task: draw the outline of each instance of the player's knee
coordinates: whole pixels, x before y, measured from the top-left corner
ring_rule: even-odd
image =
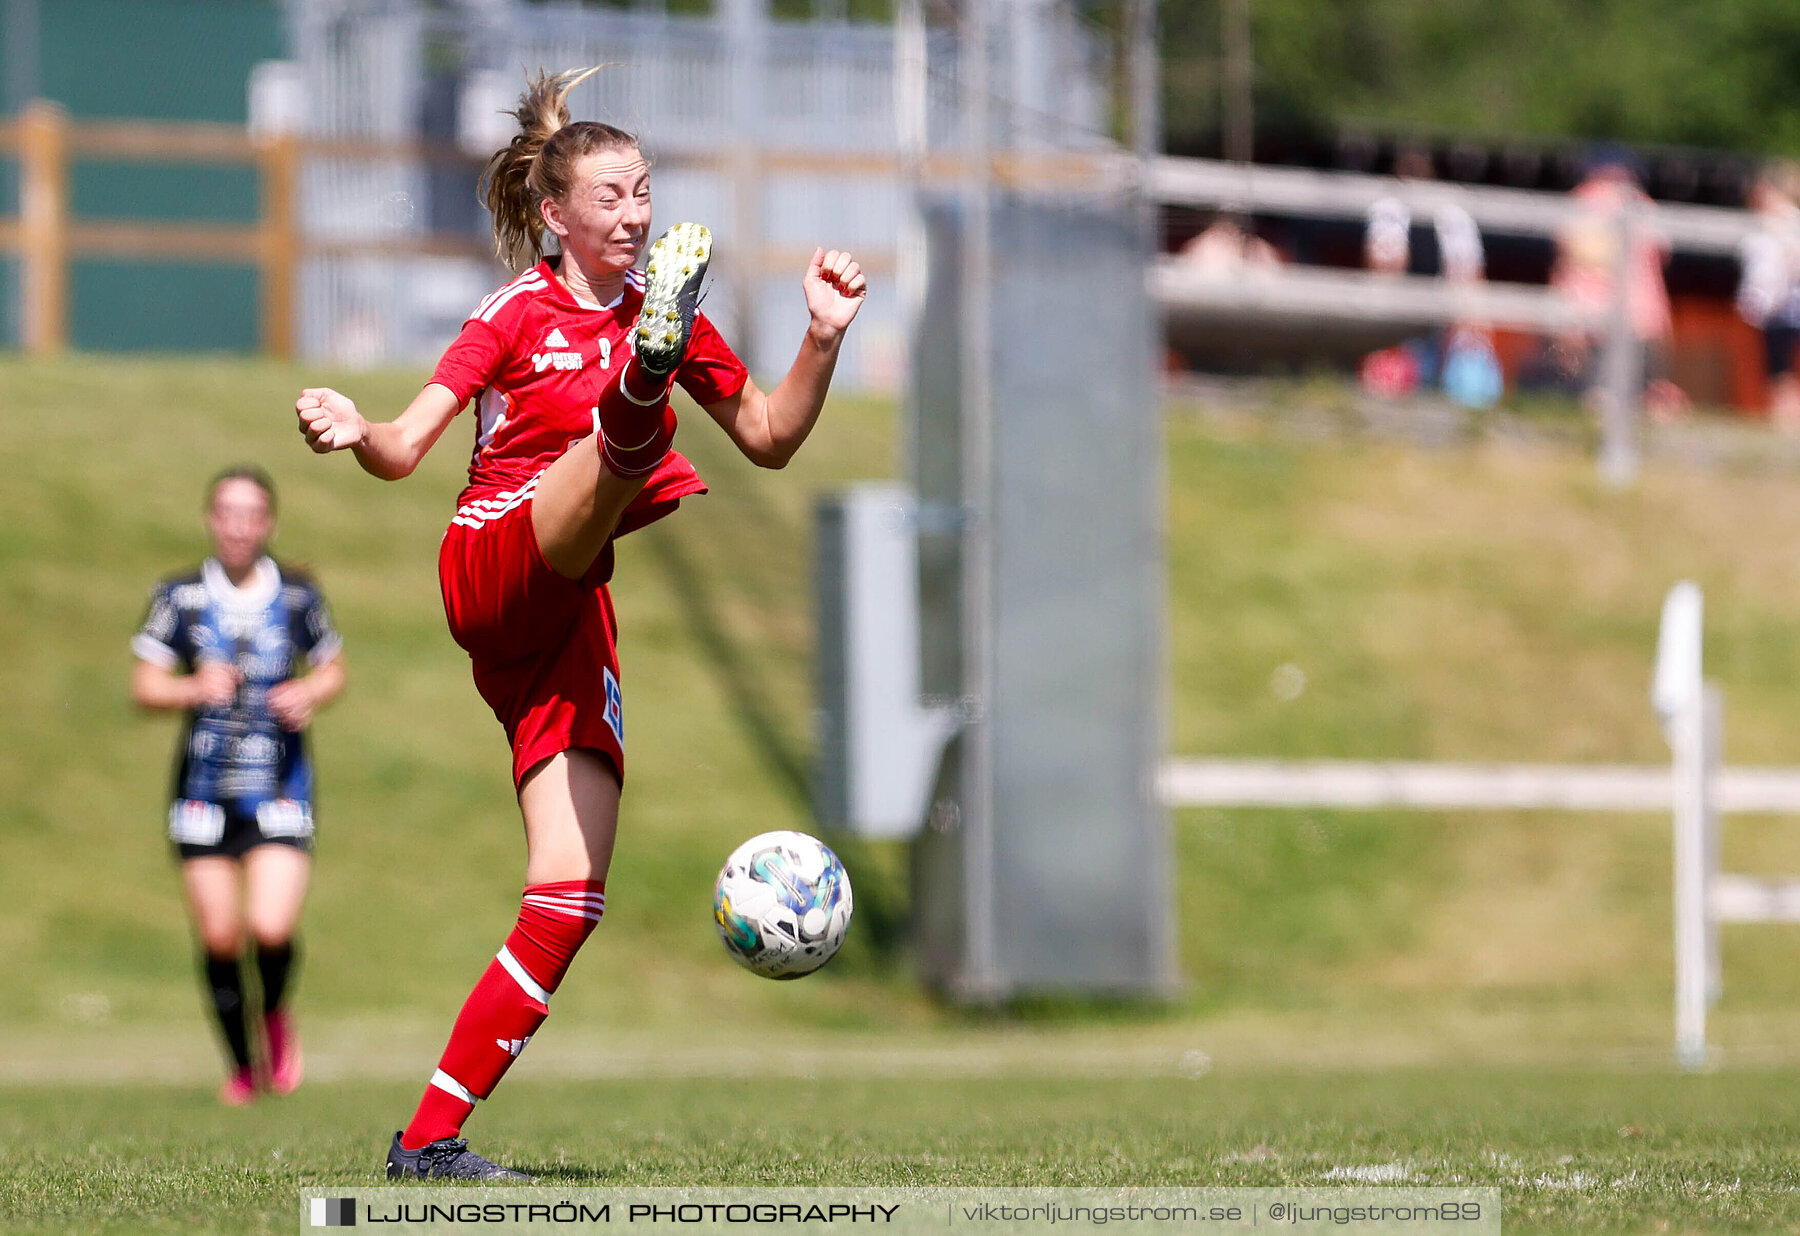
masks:
[[[285,948],[291,944],[293,935],[293,924],[285,919],[259,921],[252,917],[249,927],[249,935],[258,950],[267,950]]]
[[[245,932],[236,925],[214,924],[202,925],[198,933],[201,947],[209,958],[222,960],[237,958],[245,951]]]

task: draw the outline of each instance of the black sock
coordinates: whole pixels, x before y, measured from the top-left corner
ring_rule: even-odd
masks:
[[[238,959],[234,957],[215,957],[208,955],[204,962],[205,980],[210,993],[215,1013],[237,1069],[249,1067],[250,1057],[243,994],[243,984]]]
[[[265,1015],[280,1007],[291,974],[298,959],[297,941],[292,939],[280,946],[259,946],[256,955],[263,995],[263,1008]]]

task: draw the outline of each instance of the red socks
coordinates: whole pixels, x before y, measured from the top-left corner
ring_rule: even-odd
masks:
[[[479,1099],[486,1099],[548,1014],[548,1002],[583,942],[598,924],[604,910],[604,883],[599,881],[559,881],[526,886],[516,926],[463,1005],[438,1066],[412,1120],[401,1137],[402,1147],[411,1150],[457,1133]]]
[[[617,383],[607,383],[598,407],[600,449],[604,465],[621,478],[633,479],[651,474],[668,454],[676,427],[676,418],[669,404],[669,378],[648,373],[634,355],[624,367]]]

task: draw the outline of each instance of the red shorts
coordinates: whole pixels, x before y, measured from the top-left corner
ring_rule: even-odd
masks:
[[[531,522],[536,477],[517,490],[472,497],[466,492],[440,547],[439,580],[451,634],[471,656],[475,685],[504,727],[512,749],[515,786],[536,764],[566,749],[585,748],[605,754],[622,780],[624,769],[622,697],[616,648],[616,622],[608,587],[615,559],[610,541],[582,580],[570,580],[552,569],[541,554]],[[706,489],[685,459],[673,453],[624,515],[616,537],[671,513],[683,497]]]

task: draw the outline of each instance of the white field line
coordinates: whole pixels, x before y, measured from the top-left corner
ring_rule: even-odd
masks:
[[[763,1033],[748,1047],[735,1029],[676,1043],[641,1030],[611,1032],[556,1027],[554,1017],[508,1075],[542,1084],[618,1080],[757,1079],[919,1081],[981,1078],[1092,1081],[1154,1078],[1203,1090],[1211,1078],[1229,1074],[1335,1072],[1376,1069],[1496,1067],[1576,1068],[1625,1073],[1669,1071],[1668,1049],[1648,1022],[1624,1034],[1625,1044],[1598,1040],[1592,1028],[1552,1020],[1527,1033],[1514,1015],[1464,1013],[1431,1020],[1323,1013],[1301,1018],[1225,1017],[1141,1031],[1111,1027],[1053,1034],[1013,1031],[908,1043],[909,1033],[830,1035],[769,1046],[775,1036]],[[63,1034],[42,1030],[12,1041],[0,1059],[0,1089],[46,1086],[216,1086],[223,1074],[216,1048],[196,1016],[191,1027],[123,1026]],[[424,1085],[442,1049],[441,1028],[410,1021],[349,1020],[309,1022],[306,1035],[308,1083]],[[1714,1052],[1719,1061],[1735,1067],[1793,1068],[1800,1059],[1800,1038],[1788,1033],[1787,1019],[1772,1014],[1768,1025],[1753,1020],[1737,1027],[1739,1041]]]
[[[1162,801],[1170,807],[1318,807],[1354,809],[1385,807],[1644,812],[1668,811],[1672,808],[1671,773],[1667,765],[1585,765],[1469,764],[1403,761],[1174,759],[1164,763],[1158,783]],[[1800,813],[1800,767],[1727,767],[1720,770],[1715,786],[1717,808],[1726,813]]]
[[[1194,1049],[1161,1042],[1132,1043],[1091,1035],[1074,1042],[1047,1042],[1004,1036],[987,1041],[909,1046],[865,1039],[851,1044],[820,1043],[782,1048],[724,1046],[719,1044],[655,1045],[635,1035],[610,1037],[576,1033],[534,1042],[508,1076],[574,1081],[644,1079],[730,1079],[775,1076],[799,1079],[958,1079],[1026,1077],[1095,1080],[1182,1076]],[[0,1061],[0,1086],[92,1084],[214,1084],[223,1075],[208,1038],[199,1034],[124,1051],[97,1041],[72,1049],[42,1042]],[[307,1077],[312,1082],[424,1080],[440,1048],[420,1038],[414,1051],[400,1045],[353,1047],[331,1034],[307,1044]]]

